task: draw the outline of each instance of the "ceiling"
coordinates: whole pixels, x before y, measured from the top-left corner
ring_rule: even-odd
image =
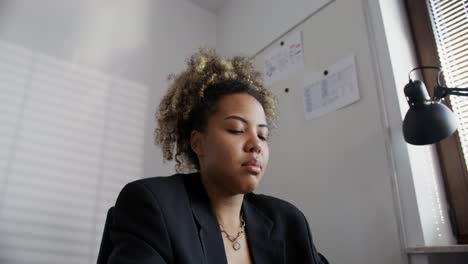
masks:
[[[215,13],[229,0],[187,0],[194,3],[195,3],[203,8]]]

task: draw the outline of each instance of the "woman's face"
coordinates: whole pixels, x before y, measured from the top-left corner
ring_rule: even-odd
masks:
[[[199,132],[192,133],[192,146],[199,157],[201,172],[204,178],[221,190],[232,195],[251,192],[256,189],[266,169],[269,156],[269,150],[267,142],[268,134],[269,130],[266,121],[264,110],[260,103],[253,96],[243,93],[222,96],[217,102],[216,111],[209,117],[206,129],[203,133]]]

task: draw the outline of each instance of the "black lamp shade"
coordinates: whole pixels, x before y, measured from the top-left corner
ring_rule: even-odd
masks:
[[[436,101],[411,106],[405,117],[403,124],[403,132],[406,143],[407,142],[414,145],[423,145],[432,144],[441,140],[453,134],[457,128],[457,123],[455,115],[448,107],[441,103]]]

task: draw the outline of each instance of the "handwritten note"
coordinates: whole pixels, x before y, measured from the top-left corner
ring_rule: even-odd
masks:
[[[280,46],[275,48],[268,53],[264,58],[264,80],[266,85],[271,85],[276,82],[285,79],[292,73],[304,69],[304,52],[302,38],[302,31],[298,31],[289,36],[289,38]]]

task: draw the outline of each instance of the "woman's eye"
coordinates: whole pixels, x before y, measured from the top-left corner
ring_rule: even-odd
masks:
[[[259,138],[263,141],[267,141],[267,137],[262,135],[258,135]]]
[[[237,130],[229,129],[228,131],[233,134],[240,134],[244,132],[241,130]]]

